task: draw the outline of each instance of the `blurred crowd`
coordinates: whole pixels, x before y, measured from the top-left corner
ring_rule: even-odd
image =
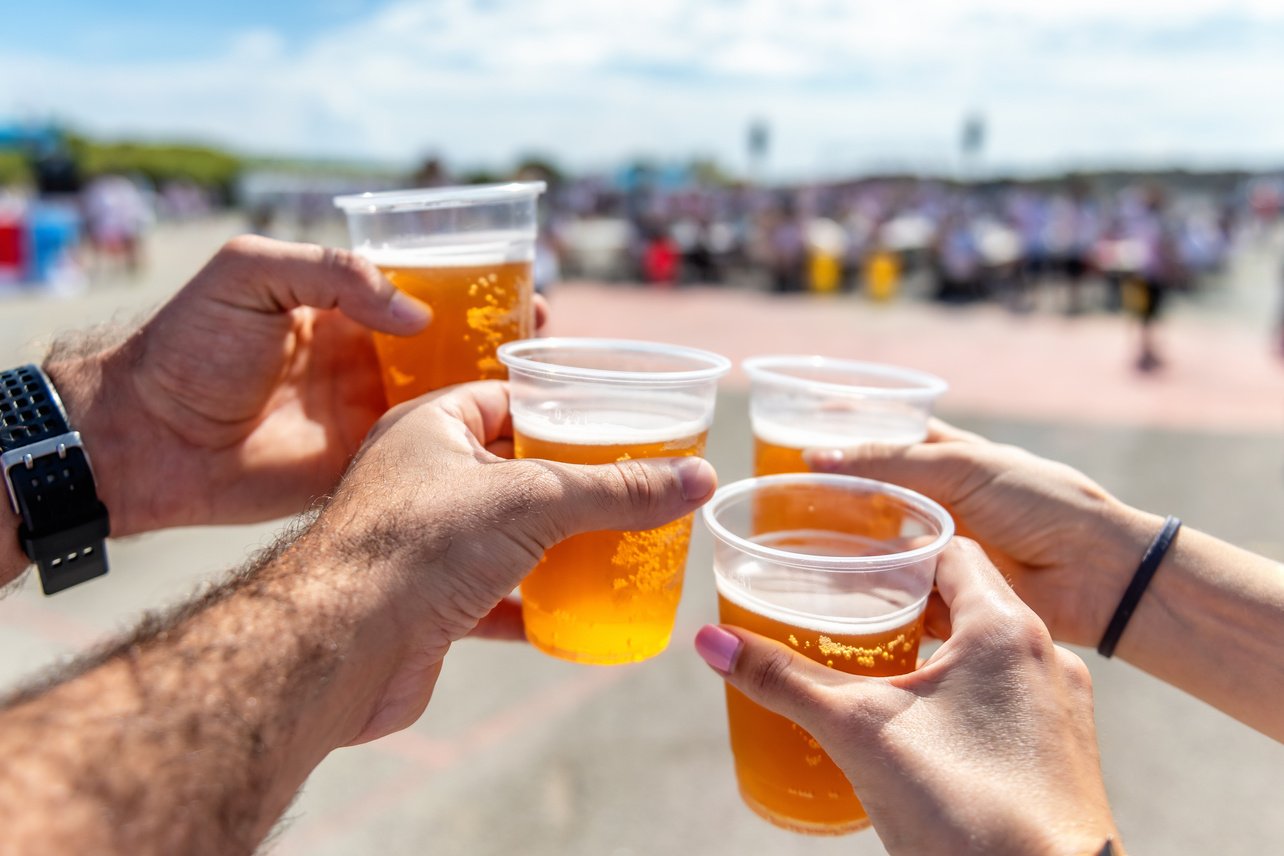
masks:
[[[1052,273],[1074,284],[1095,273],[1112,283],[1112,301],[1123,303],[1128,280],[1139,280],[1164,289],[1189,288],[1224,266],[1237,232],[1251,221],[1278,217],[1280,195],[1276,186],[1236,187],[1221,193],[1184,193],[1152,184],[1129,184],[1107,192],[1093,192],[1082,182],[1053,185],[963,185],[914,180],[884,180],[782,189],[699,187],[662,191],[644,187],[625,192],[603,181],[583,180],[563,184],[552,192],[546,229],[565,275],[669,284],[757,282],[775,292],[864,290],[877,299],[891,298],[907,272],[928,271],[936,299],[961,301],[998,297],[1020,304],[1038,278]]]
[[[139,175],[102,174],[84,177],[67,151],[53,147],[33,159],[33,186],[20,188],[0,188],[0,285],[44,288],[53,291],[74,291],[85,287],[91,277],[114,273],[137,274],[145,263],[145,235],[158,220],[181,221],[203,217],[218,209],[218,195],[194,181],[178,179],[156,184]]]
[[[557,268],[565,275],[673,286],[689,283],[753,287],[778,293],[858,292],[879,301],[894,299],[913,281],[916,295],[947,302],[998,301],[1019,312],[1035,308],[1042,285],[1056,283],[1061,307],[1068,315],[1090,310],[1121,311],[1136,319],[1138,331],[1137,369],[1149,372],[1162,366],[1152,328],[1170,294],[1195,291],[1223,271],[1241,236],[1267,233],[1280,219],[1284,180],[1258,177],[1248,181],[1194,182],[1122,179],[1105,186],[1080,179],[1035,183],[968,183],[915,179],[885,179],[783,188],[682,185],[667,188],[646,182],[587,179],[559,184],[549,195],[544,233],[545,269]],[[1284,354],[1284,261],[1277,261],[1280,347]]]
[[[1035,307],[1042,283],[1057,282],[1064,311],[1123,310],[1141,320],[1140,368],[1157,367],[1148,329],[1171,293],[1196,290],[1223,269],[1242,234],[1265,231],[1281,219],[1284,177],[1099,177],[1036,182],[965,182],[895,177],[770,188],[700,176],[688,170],[631,167],[609,174],[568,178],[546,168],[523,167],[514,177],[547,180],[536,265],[537,288],[546,289],[562,277],[644,283],[662,287],[697,283],[787,293],[858,292],[876,301],[892,300],[905,292],[947,302],[996,300],[1018,311]],[[135,175],[78,176],[72,163],[52,155],[41,161],[36,186],[21,196],[0,188],[0,282],[82,287],[92,275],[119,269],[135,273],[143,263],[143,238],[155,221],[199,218],[219,209],[222,196],[187,180],[155,185]],[[232,202],[243,211],[250,231],[294,240],[342,241],[342,224],[330,200],[339,193],[468,182],[432,159],[411,176],[339,175],[250,170],[241,175]]]

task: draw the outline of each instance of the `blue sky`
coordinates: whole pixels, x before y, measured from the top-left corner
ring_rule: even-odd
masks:
[[[21,34],[21,48],[49,55],[78,56],[82,59],[101,62],[119,62],[142,58],[157,59],[215,57],[226,51],[245,30],[270,29],[297,48],[322,31],[357,21],[384,4],[375,0],[222,0],[215,2],[176,3],[170,0],[38,0],[9,4],[3,16],[7,31]]]
[[[734,169],[744,168],[744,127],[759,116],[773,126],[770,173],[790,177],[889,168],[951,169],[962,117],[979,110],[989,121],[986,161],[994,167],[1035,170],[1110,164],[1258,165],[1284,162],[1284,124],[1277,106],[1284,97],[1284,4],[1271,0],[1131,0],[1079,0],[1072,4],[1041,4],[1018,0],[910,0],[650,0],[641,4],[574,0],[268,0],[194,4],[38,0],[7,9],[0,51],[0,117],[59,117],[94,133],[210,140],[249,152],[399,161],[437,152],[458,166],[503,165],[523,152],[544,151],[577,168],[607,166],[633,156],[715,156]]]

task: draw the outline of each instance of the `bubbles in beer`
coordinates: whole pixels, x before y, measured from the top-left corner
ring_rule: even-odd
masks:
[[[529,238],[495,232],[461,246],[428,245],[415,249],[392,251],[361,250],[397,288],[427,303],[433,310],[433,322],[421,333],[407,337],[378,333],[372,334],[383,372],[386,395],[390,404],[396,404],[435,389],[472,380],[506,378],[507,372],[494,353],[501,343],[531,336],[533,329],[531,254]]]
[[[692,520],[690,515],[651,530],[590,532],[571,537],[550,549],[535,570],[522,583],[523,613],[528,639],[539,649],[565,659],[602,664],[632,662],[652,657],[667,647],[680,594]],[[516,456],[583,464],[606,464],[637,458],[700,454],[704,447],[705,433],[679,434],[687,425],[657,425],[654,416],[614,413],[615,423],[625,422],[624,430],[614,431],[615,442],[603,442],[604,427],[600,424],[556,424],[550,416],[556,409],[541,413],[513,412]]]
[[[808,658],[846,673],[879,676],[902,674],[914,669],[921,633],[923,602],[898,589],[894,573],[879,584],[860,589],[847,577],[843,583],[823,584],[820,579],[808,580],[741,553],[728,568],[720,566],[717,580],[720,620],[784,642]],[[741,793],[750,808],[779,826],[815,834],[840,834],[868,826],[868,819],[847,778],[803,727],[756,704],[729,685],[726,691],[731,741]],[[795,531],[774,532],[756,539],[768,546],[788,546],[794,552],[836,555],[869,548],[870,539],[829,531]]]

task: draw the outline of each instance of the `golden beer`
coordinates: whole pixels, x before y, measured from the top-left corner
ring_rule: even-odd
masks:
[[[440,264],[424,264],[434,259],[408,253],[386,258],[372,257],[386,277],[400,290],[428,304],[433,309],[433,320],[424,332],[407,337],[374,332],[373,337],[380,364],[385,392],[390,406],[452,384],[485,379],[504,379],[509,374],[496,357],[496,349],[503,343],[529,337],[533,334],[533,291],[531,261],[506,261],[499,255],[490,263],[456,265],[443,258]]]
[[[812,421],[821,423],[818,427],[801,428],[759,418],[753,420],[754,442],[754,476],[811,471],[802,454],[808,449],[846,449],[868,442],[908,445],[920,442],[926,437],[925,431],[915,426],[895,423],[872,424],[867,420],[859,425],[843,425],[841,420],[833,416],[827,419],[823,414]]]
[[[692,523],[691,514],[658,528],[644,531],[602,531],[575,535],[552,548],[520,586],[527,639],[537,648],[556,657],[584,663],[615,664],[644,660],[664,651],[669,641],[681,591]],[[690,424],[671,439],[655,439],[644,434],[627,443],[600,442],[601,437],[577,436],[573,425],[562,429],[540,426],[547,432],[561,434],[560,440],[536,435],[518,420],[514,432],[516,456],[580,464],[606,464],[636,458],[673,457],[703,454],[707,429],[692,433]]]
[[[726,690],[729,730],[738,784],[745,803],[770,822],[791,830],[813,834],[842,834],[863,828],[870,823],[846,776],[805,730],[786,718],[761,707],[728,684]],[[720,622],[750,630],[786,644],[805,657],[851,675],[887,676],[907,673],[915,668],[921,634],[922,608],[909,619],[890,619],[852,632],[853,624],[816,619],[813,623],[718,581]],[[817,536],[814,532],[795,538],[787,545],[777,541],[771,545],[808,553],[810,540]],[[822,608],[833,608],[835,600],[847,596],[836,592],[816,596]],[[817,552],[832,552],[822,547]]]
[[[910,673],[916,665],[925,609],[939,555],[953,535],[953,523],[942,507],[925,497],[890,484],[843,475],[786,472],[722,486],[700,512],[714,538],[714,567],[721,622],[762,634],[825,666],[848,674],[881,677]],[[813,834],[842,834],[868,826],[868,818],[847,778],[806,731],[788,719],[768,711],[728,685],[726,694],[730,737],[739,787],[746,804],[772,823],[794,831]]]
[[[879,494],[851,497],[840,503],[825,500],[820,489],[798,488],[786,494],[756,497],[755,502],[755,531],[770,532],[793,528],[794,522],[807,518],[814,527],[840,532],[863,532],[871,537],[890,540],[899,536],[903,517],[903,506]],[[853,444],[841,442],[841,438],[802,431],[783,435],[778,428],[772,434],[773,439],[784,439],[790,445],[765,439],[756,432],[754,440],[754,476],[760,476],[811,471],[803,457],[804,450],[810,448],[840,448]]]

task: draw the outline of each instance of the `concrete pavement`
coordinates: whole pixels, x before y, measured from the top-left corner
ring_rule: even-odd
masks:
[[[677,630],[669,651],[647,663],[608,669],[563,664],[518,645],[464,641],[452,651],[428,714],[408,731],[367,746],[337,751],[317,769],[270,849],[281,854],[619,854],[871,854],[884,852],[872,832],[834,840],[797,837],[768,826],[743,807],[734,790],[719,684],[689,647],[694,628],[715,616],[709,538],[697,528]],[[1114,319],[1025,316],[1014,320],[986,308],[950,311],[917,305],[873,307],[853,299],[818,302],[702,292],[661,293],[585,285],[564,287],[554,296],[555,332],[689,340],[737,357],[753,351],[820,351],[902,362],[937,371],[954,384],[942,414],[966,427],[1076,465],[1134,505],[1181,515],[1190,524],[1284,561],[1284,394],[1258,317],[1182,310],[1164,333],[1173,357],[1157,387],[1140,387],[1127,369],[1130,341]],[[1139,853],[1273,853],[1284,844],[1284,816],[1271,801],[1284,787],[1284,748],[1128,666],[1084,652],[1095,679],[1099,736],[1110,796],[1130,850]],[[114,543],[112,576],[45,600],[31,578],[0,602],[0,686],[128,624],[141,610],[171,601],[270,540],[274,525],[164,532]],[[155,303],[192,273],[234,225],[216,223],[161,233],[153,243],[153,271],[138,285],[110,284],[69,302],[27,298],[0,302],[0,356],[8,365],[37,351],[24,343],[66,323],[72,326]],[[733,380],[722,395],[709,453],[725,482],[748,474],[750,441],[744,392]]]

